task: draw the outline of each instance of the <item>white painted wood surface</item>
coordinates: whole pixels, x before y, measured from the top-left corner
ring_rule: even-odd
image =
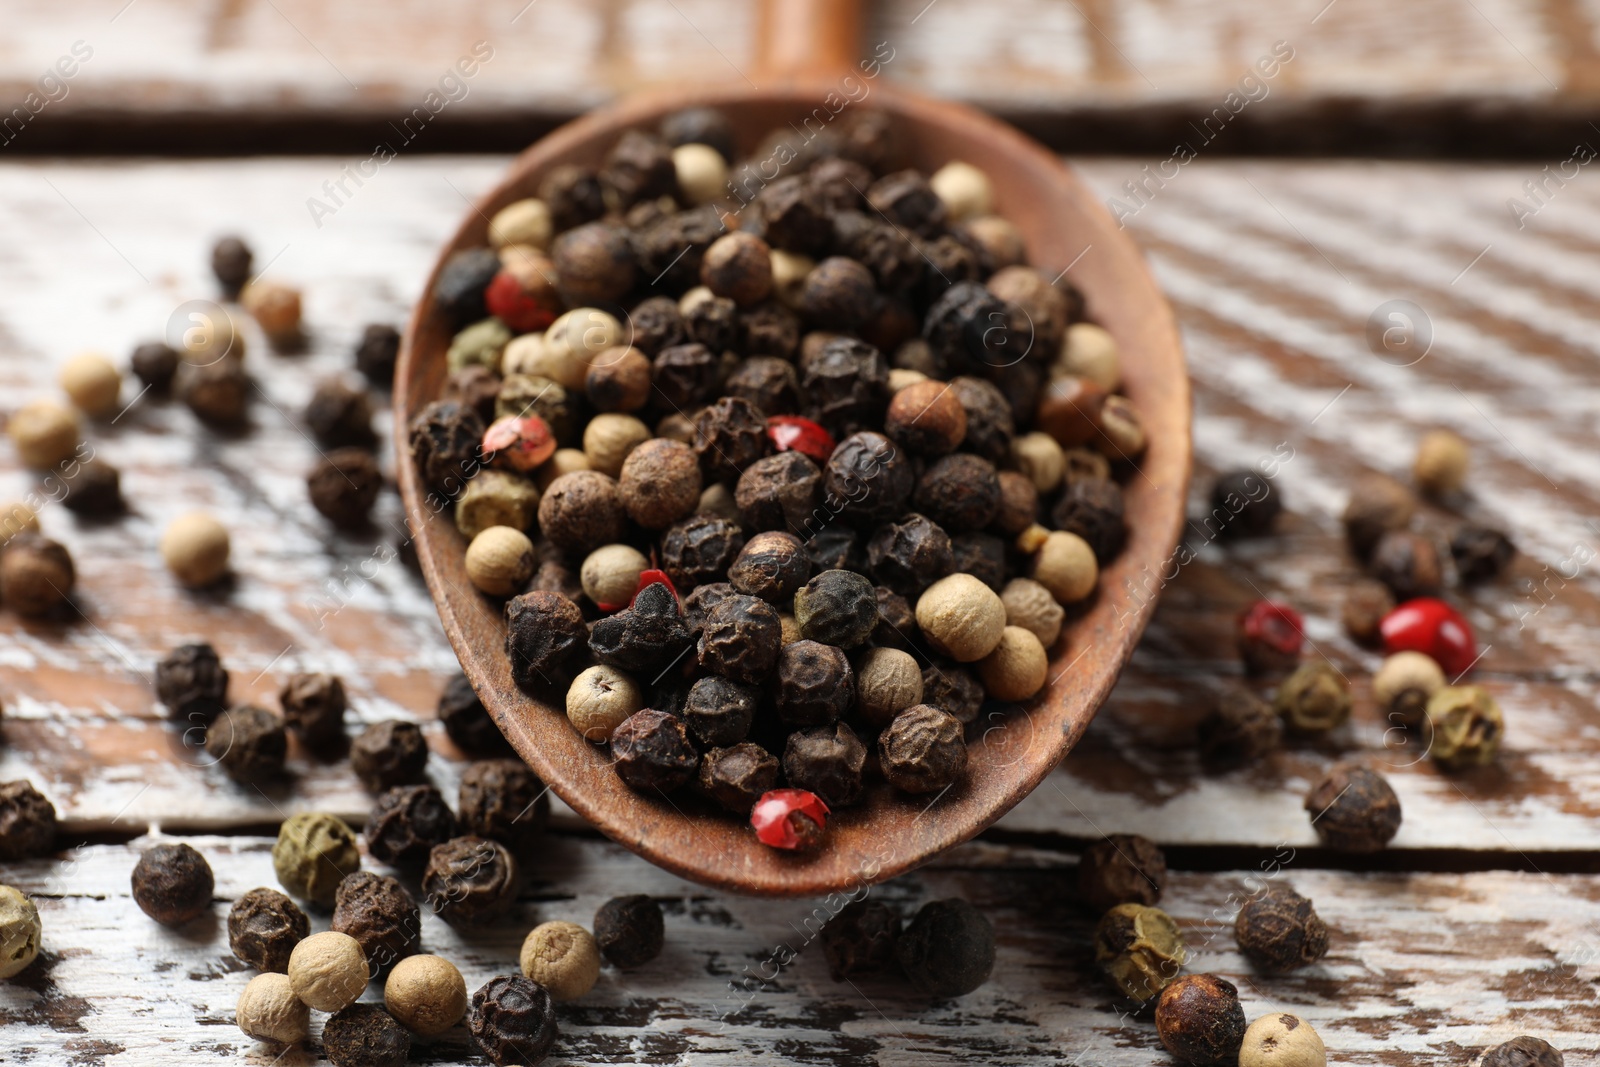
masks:
[[[975,902],[997,927],[997,960],[992,980],[965,998],[929,1002],[890,977],[834,983],[812,938],[827,902],[759,901],[723,896],[683,882],[604,842],[558,836],[550,841],[513,915],[491,928],[463,936],[427,913],[422,945],[457,962],[471,989],[514,968],[525,930],[553,918],[586,924],[609,895],[642,891],[660,900],[666,912],[666,950],[637,972],[604,971],[592,994],[559,1009],[562,1036],[547,1063],[772,1064],[1095,1064],[1129,1067],[1168,1062],[1148,1017],[1119,1015],[1091,959],[1092,918],[1074,904],[1074,868],[1061,855],[974,845],[955,850],[924,870],[871,892],[907,909],[955,894]],[[1525,1032],[1553,1041],[1574,1066],[1600,1061],[1600,1009],[1593,998],[1600,891],[1596,878],[1529,874],[1384,875],[1302,870],[1285,853],[1281,871],[1174,875],[1162,903],[1182,925],[1194,970],[1223,974],[1238,985],[1248,1018],[1280,1010],[1299,1013],[1320,1031],[1333,1064],[1468,1064],[1476,1051]],[[176,931],[159,927],[140,913],[128,894],[128,877],[143,842],[78,849],[59,860],[0,867],[6,878],[39,897],[47,954],[18,981],[0,984],[0,1062],[120,1067],[215,1062],[316,1063],[309,1049],[287,1053],[249,1041],[234,1028],[234,1002],[252,972],[228,953],[225,920],[230,901],[256,885],[274,885],[268,838],[194,838],[218,874],[214,913]],[[1239,900],[1269,879],[1284,880],[1312,899],[1331,929],[1331,951],[1321,963],[1288,976],[1257,976],[1236,950],[1231,927]],[[415,1046],[413,1063],[476,1062],[459,1027],[435,1043]],[[363,999],[382,1000],[376,983]]]

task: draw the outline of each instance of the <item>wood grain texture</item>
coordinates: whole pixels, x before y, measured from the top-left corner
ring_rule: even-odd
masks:
[[[438,495],[423,482],[403,434],[396,434],[398,479],[421,565],[464,670],[517,751],[567,803],[603,832],[680,875],[717,887],[770,895],[817,895],[897,875],[985,828],[1027,796],[1082,736],[1148,622],[1155,602],[1136,593],[1133,579],[1170,559],[1183,523],[1190,459],[1190,395],[1175,325],[1137,250],[1074,174],[1017,132],[967,108],[879,89],[874,103],[892,115],[909,165],[929,174],[954,159],[984,159],[991,168],[996,208],[1026,234],[1030,260],[1053,278],[1093,251],[1098,270],[1072,276],[1123,351],[1121,388],[1150,428],[1138,474],[1123,486],[1128,542],[1100,573],[1103,593],[1070,620],[1052,649],[1047,682],[1021,716],[993,716],[994,722],[970,731],[962,780],[930,797],[905,795],[881,782],[829,820],[828,846],[805,855],[780,852],[757,842],[744,823],[681,797],[651,797],[629,789],[615,772],[610,753],[589,743],[566,722],[560,685],[532,695],[513,682],[503,605],[476,592],[466,574],[464,541]],[[531,195],[552,166],[599,160],[624,130],[649,125],[685,106],[715,105],[727,115],[742,151],[752,151],[768,130],[807,121],[807,101],[826,95],[827,82],[764,92],[640,94],[565,127],[520,156],[503,181],[474,205],[440,253],[426,288],[430,292],[450,255],[487,245],[488,220],[508,204]],[[442,310],[424,301],[410,319],[396,376],[395,417],[407,424],[441,395],[454,325]]]
[[[1591,321],[1599,287],[1586,265],[1600,241],[1600,187],[1574,181],[1519,232],[1503,204],[1531,175],[1521,168],[1445,168],[1405,165],[1246,165],[1198,160],[1130,220],[1183,324],[1195,390],[1198,475],[1189,512],[1200,517],[1209,471],[1252,462],[1286,440],[1297,450],[1277,483],[1291,508],[1277,539],[1226,549],[1207,544],[1171,585],[1130,667],[1075,752],[1000,827],[1087,840],[1112,831],[1141,831],[1168,845],[1308,846],[1315,840],[1298,800],[1314,775],[1350,747],[1387,769],[1407,809],[1397,847],[1529,855],[1600,848],[1600,775],[1593,640],[1600,604],[1593,566],[1554,574],[1577,544],[1594,546],[1600,491],[1590,427],[1600,385]],[[183,300],[210,292],[203,261],[210,237],[237,228],[252,240],[270,275],[304,284],[313,342],[305,355],[273,356],[253,333],[249,363],[261,386],[252,433],[234,440],[199,431],[186,409],[145,400],[88,438],[123,469],[133,514],[111,526],[80,522],[56,504],[43,509],[44,531],[69,545],[79,564],[78,614],[32,624],[0,609],[0,695],[7,708],[0,779],[32,778],[60,807],[69,836],[158,825],[173,831],[276,824],[282,811],[328,809],[361,821],[369,801],[344,766],[291,760],[295,786],[266,797],[178,759],[144,676],[172,644],[209,635],[235,670],[235,696],[268,703],[292,670],[329,669],[344,675],[359,722],[406,715],[428,723],[435,780],[452,793],[457,755],[431,720],[434,697],[456,665],[419,578],[390,556],[393,531],[334,537],[308,507],[301,478],[316,454],[293,422],[318,376],[347,366],[349,345],[366,320],[399,321],[464,203],[496,182],[505,159],[398,159],[317,228],[303,202],[339,169],[324,159],[195,164],[0,166],[0,221],[18,238],[0,247],[0,394],[7,409],[53,388],[54,369],[74,351],[97,347],[118,355],[161,330]],[[1335,523],[1350,479],[1368,468],[1403,473],[1420,427],[1452,424],[1474,444],[1476,506],[1506,525],[1525,551],[1510,577],[1460,598],[1487,651],[1478,673],[1507,711],[1507,745],[1497,768],[1449,777],[1408,748],[1385,748],[1385,725],[1365,697],[1365,675],[1378,660],[1341,636],[1337,612],[1353,572]],[[1333,746],[1288,749],[1257,770],[1207,778],[1191,757],[1192,729],[1219,683],[1238,672],[1230,640],[1232,615],[1260,594],[1289,597],[1308,613],[1311,640],[1355,681],[1355,719]],[[194,505],[216,509],[234,529],[236,583],[220,596],[180,591],[162,570],[154,545],[165,519]],[[1436,351],[1409,370],[1384,365],[1365,347],[1365,322],[1376,304],[1400,295],[1422,303],[1436,324]],[[1145,161],[1105,160],[1084,165],[1085,177],[1106,196],[1139,175]],[[0,448],[0,497],[18,497],[39,485]],[[1452,516],[1433,510],[1427,524],[1445,531]],[[382,520],[398,518],[398,500],[384,498]]]
[[[685,883],[608,843],[557,835],[534,866],[514,913],[491,928],[462,935],[424,911],[422,946],[459,964],[471,991],[494,975],[514,972],[520,939],[533,924],[558,918],[588,925],[597,906],[616,892],[645,892],[663,903],[667,945],[661,957],[637,971],[605,970],[592,993],[559,1009],[561,1035],[550,1064],[630,1062],[670,1064],[967,1064],[1094,1063],[1122,1067],[1168,1062],[1149,1018],[1119,1013],[1091,960],[1092,917],[1074,904],[1074,868],[1060,855],[976,844],[957,848],[923,870],[871,891],[908,912],[928,900],[960,895],[980,907],[997,929],[997,958],[992,980],[967,997],[930,1003],[890,976],[833,983],[814,940],[816,931],[842,900],[772,901],[729,896]],[[1476,1051],[1525,1032],[1552,1041],[1575,1066],[1600,1057],[1600,1010],[1593,995],[1600,878],[1499,873],[1441,876],[1299,870],[1286,853],[1280,870],[1173,875],[1162,903],[1182,926],[1193,970],[1222,974],[1237,984],[1248,1017],[1289,1010],[1312,1022],[1328,1046],[1330,1062],[1398,1066],[1469,1062]],[[214,913],[178,930],[161,929],[137,910],[128,893],[128,876],[145,841],[80,849],[51,861],[0,866],[0,878],[38,896],[46,953],[18,979],[0,985],[0,1057],[9,1063],[132,1066],[228,1061],[270,1064],[279,1051],[247,1040],[234,1026],[234,1002],[253,972],[228,953],[224,918],[232,900],[255,885],[273,885],[269,838],[194,838],[218,873]],[[1275,879],[1311,897],[1330,928],[1331,950],[1321,963],[1285,977],[1256,975],[1236,950],[1231,924],[1241,899]],[[416,1044],[411,1063],[475,1063],[460,1027],[435,1042]],[[280,1063],[315,1063],[308,1048],[282,1056]],[[362,999],[381,1001],[376,983]]]

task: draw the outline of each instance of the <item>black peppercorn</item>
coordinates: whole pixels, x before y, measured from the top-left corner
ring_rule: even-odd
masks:
[[[556,592],[534,591],[512,599],[506,606],[507,631],[506,646],[514,681],[524,691],[536,691],[540,685],[551,686],[567,681],[574,664],[584,654],[590,635],[581,611],[571,599]]]
[[[919,233],[931,234],[943,224],[946,213],[944,203],[934,191],[927,178],[916,170],[908,169],[889,174],[878,179],[865,191],[869,205],[901,230]]]
[[[879,289],[886,293],[904,293],[914,288],[922,279],[926,263],[917,247],[905,233],[873,217],[854,211],[844,211],[834,216],[836,246],[840,252],[859,262],[870,271]]]
[[[980,910],[965,900],[950,898],[925,904],[901,933],[896,944],[896,956],[902,970],[914,988],[925,994],[944,998],[960,996],[976,989],[989,979],[994,964],[995,946],[992,924]]]
[[[211,251],[211,269],[221,288],[223,296],[229,299],[236,298],[251,276],[253,252],[242,238],[230,235],[217,240]]]
[[[876,586],[874,590],[877,601],[877,619],[870,640],[874,646],[894,648],[909,652],[917,651],[911,636],[917,633],[913,609],[906,598],[883,586]]]
[[[1006,459],[1015,430],[1012,408],[1003,393],[993,384],[980,378],[961,376],[950,381],[951,390],[959,401],[967,416],[967,428],[963,443],[966,448],[993,463],[999,463]]]
[[[959,284],[980,287],[982,280],[992,272],[984,247],[961,231],[951,231],[919,244],[919,251],[925,258],[926,267],[915,295],[922,304],[934,304],[952,287]],[[1012,309],[992,297],[979,297],[966,288],[958,302],[975,312],[967,321],[972,328],[994,329],[989,340],[996,342],[993,348],[982,348],[981,363],[994,368],[1007,367],[1027,353],[1027,338],[1012,338],[1011,333],[1016,324]]]
[[[940,662],[923,668],[923,701],[950,714],[963,724],[970,723],[977,718],[985,696],[982,684],[969,668]]]
[[[678,411],[693,411],[715,395],[717,385],[718,355],[698,341],[666,347],[657,355],[651,372],[651,383],[656,391],[656,402]]]
[[[626,527],[627,515],[616,480],[605,474],[592,470],[580,470],[561,475],[554,479],[541,497],[538,510],[538,528],[561,552],[572,553],[579,559],[598,546],[622,540]]]
[[[814,572],[831,569],[847,569],[865,572],[867,568],[866,556],[856,532],[839,524],[832,524],[820,530],[806,542],[806,550],[812,561]],[[816,523],[808,523],[807,528],[813,527]]]
[[[373,792],[381,792],[395,785],[413,784],[422,780],[428,756],[428,746],[420,728],[416,723],[402,720],[386,720],[369,726],[353,740],[350,753],[351,768],[364,785]]]
[[[742,361],[728,379],[724,387],[728,395],[745,399],[766,416],[797,413],[800,407],[798,374],[793,364],[786,359],[775,356],[756,356]]]
[[[155,687],[157,696],[174,720],[201,725],[210,722],[224,710],[229,676],[213,647],[205,642],[178,646],[155,667]]]
[[[176,380],[176,390],[179,397],[201,421],[224,429],[236,429],[245,421],[250,397],[251,381],[240,360],[229,358],[220,358],[208,364],[181,363]]]
[[[831,977],[836,981],[892,970],[896,962],[896,945],[901,932],[902,920],[898,910],[880,901],[858,900],[848,904],[824,924],[818,936]]]
[[[452,499],[464,488],[466,482],[482,465],[480,446],[486,427],[477,413],[470,408],[454,401],[438,401],[428,405],[413,419],[409,430],[411,447],[419,473],[428,489]]]
[[[728,298],[711,296],[693,302],[689,307],[680,309],[687,341],[703,345],[715,353],[728,352],[738,346],[741,324],[738,305]]]
[[[1087,848],[1080,861],[1078,871],[1079,897],[1094,915],[1099,916],[1118,904],[1133,903],[1152,906],[1158,903],[1166,885],[1167,867],[1164,855],[1152,841],[1139,835],[1113,834]]]
[[[666,215],[647,221],[635,219],[630,215],[629,222],[636,227],[631,238],[641,280],[651,279],[653,288],[680,294],[699,282],[706,258],[712,246],[725,236],[726,230],[715,206],[706,206]],[[635,211],[655,207],[652,203],[638,205]]]
[[[287,740],[283,719],[272,711],[253,705],[241,705],[225,712],[206,728],[205,750],[213,762],[220,765],[224,773],[232,780],[243,783],[262,783],[282,773],[287,752]]]
[[[404,1067],[410,1054],[412,1039],[410,1033],[390,1016],[382,1007],[374,1004],[352,1004],[331,1015],[322,1029],[323,1052],[334,1067]]]
[[[916,382],[897,391],[890,401],[885,418],[885,431],[888,436],[915,454],[927,456],[942,456],[955,450],[964,440],[966,432],[966,412],[950,387],[941,381],[930,380]]]
[[[1068,486],[1052,512],[1057,528],[1078,535],[1093,549],[1098,563],[1103,567],[1121,551],[1126,538],[1123,495],[1120,487],[1112,481],[1084,481]]]
[[[468,1028],[479,1049],[498,1067],[535,1067],[544,1060],[559,1034],[554,1003],[548,991],[538,983],[519,975],[494,977],[472,996]]]
[[[445,263],[438,276],[433,292],[434,302],[457,329],[486,317],[487,313],[484,302],[485,289],[501,269],[500,259],[496,251],[490,248],[476,248],[455,253]]]
[[[810,575],[811,563],[799,538],[787,532],[769,531],[756,534],[751,538],[729,569],[729,580],[739,592],[758,597],[775,604],[786,604]]]
[[[70,477],[67,494],[61,500],[62,505],[76,514],[104,518],[121,512],[125,508],[120,489],[120,471],[105,460],[96,458],[78,465],[76,474]]]
[[[707,615],[717,604],[731,596],[739,595],[728,582],[715,582],[698,586],[684,598],[683,605],[685,622],[697,639],[701,632]]]
[[[285,894],[269,888],[257,888],[244,893],[231,907],[227,922],[230,950],[240,961],[261,972],[286,973],[289,958],[295,946],[310,934],[310,923],[303,911]]]
[[[609,899],[597,910],[593,923],[593,933],[603,955],[612,965],[625,969],[637,968],[659,956],[664,946],[664,917],[659,904],[646,895],[636,894]]]
[[[480,758],[510,755],[511,748],[473,688],[465,673],[455,676],[446,684],[438,700],[436,714],[451,741],[469,756]]]
[[[857,803],[863,793],[862,773],[868,753],[865,746],[850,727],[839,721],[830,724],[793,733],[788,739],[783,759],[783,768],[787,781],[793,786],[811,791],[832,809]]]
[[[759,409],[743,398],[724,396],[698,414],[694,420],[695,435],[694,448],[708,479],[730,481],[738,478],[743,471],[770,451],[771,443],[766,432],[766,419]]]
[[[1383,475],[1366,475],[1353,487],[1342,518],[1350,545],[1358,558],[1366,559],[1385,533],[1406,528],[1410,524],[1417,507],[1416,498],[1410,489],[1393,479]]]
[[[372,974],[380,975],[404,958],[416,954],[420,949],[420,910],[412,897],[396,879],[366,871],[355,871],[339,882],[330,929],[353,937],[360,943]]]
[[[976,281],[957,281],[941,294],[930,308],[924,321],[922,336],[927,343],[932,357],[953,371],[979,371],[1010,366],[1022,358],[1025,342],[1023,338],[1014,336],[1012,313],[1007,305]]]
[[[1368,564],[1374,576],[1389,587],[1399,601],[1438,594],[1443,584],[1443,573],[1438,551],[1432,540],[1423,535],[1404,530],[1396,530],[1383,534],[1372,549]]]
[[[794,599],[794,615],[802,637],[847,649],[866,643],[877,623],[877,596],[870,580],[855,571],[836,569],[821,572],[796,593]]]
[[[356,368],[372,384],[381,388],[387,388],[392,384],[400,341],[399,332],[392,326],[385,324],[367,324],[354,350],[354,363]]]
[[[156,845],[142,854],[132,873],[132,894],[136,904],[151,918],[164,926],[180,926],[198,917],[211,907],[214,884],[213,873],[205,857],[187,844]]]
[[[777,612],[771,605],[756,597],[736,594],[724,598],[707,611],[701,627],[698,648],[700,665],[707,671],[747,685],[762,684],[771,674],[779,659],[782,637],[782,624]]]
[[[130,359],[130,367],[134,375],[155,393],[164,394],[169,392],[180,365],[180,356],[172,347],[160,342],[152,342],[139,345],[134,350]]]
[[[998,510],[1000,494],[998,478],[993,464],[980,457],[966,453],[956,453],[940,458],[929,466],[917,483],[913,500],[917,508],[945,529],[958,533],[982,529],[992,522]]]
[[[957,535],[952,540],[952,572],[972,574],[996,592],[1002,592],[1008,578],[1006,543],[996,535],[984,532],[970,532]]]
[[[366,392],[351,385],[341,377],[331,377],[318,382],[304,414],[305,423],[318,443],[326,447],[371,446],[376,440],[371,426],[372,412],[370,400]]]
[[[1328,950],[1328,929],[1309,900],[1287,885],[1273,883],[1245,901],[1238,914],[1235,927],[1236,938],[1241,952],[1260,970],[1271,973],[1287,972],[1312,963],[1323,957]]]
[[[661,136],[671,145],[675,147],[687,144],[704,144],[716,149],[725,159],[731,161],[735,152],[733,129],[726,116],[719,110],[708,107],[692,107],[673,112],[664,118],[660,126]]]
[[[724,809],[739,816],[747,816],[760,797],[777,786],[780,769],[779,761],[757,743],[742,741],[729,747],[711,749],[702,757],[697,784],[700,791]]]
[[[779,718],[792,728],[825,725],[842,717],[853,705],[855,693],[854,675],[847,656],[841,648],[811,640],[801,640],[783,647],[779,655],[776,709]]]
[[[698,679],[689,690],[680,714],[688,728],[697,740],[708,746],[735,746],[747,736],[761,702],[760,691],[753,685],[742,684],[716,674]],[[706,771],[702,765],[702,783],[706,778]]]
[[[929,585],[955,570],[950,538],[943,528],[923,515],[910,512],[903,520],[880,527],[867,544],[867,559],[873,578],[890,589],[907,597],[916,597]]]
[[[676,176],[670,145],[659,136],[640,130],[629,130],[623,133],[606,157],[599,174],[603,186],[612,194],[617,205],[624,208],[641,201],[671,195],[676,191]]]
[[[1542,1039],[1524,1035],[1513,1038],[1487,1051],[1477,1067],[1564,1067],[1564,1054]]]
[[[421,884],[430,908],[453,926],[474,926],[488,923],[507,913],[516,899],[517,865],[508,850],[497,842],[479,837],[463,836],[437,846],[431,851]]]
[[[682,720],[670,714],[652,709],[643,709],[617,726],[610,739],[612,756],[617,773],[630,788],[639,791],[672,792],[693,778],[698,768],[699,757],[688,738],[686,728]]]
[[[359,529],[368,523],[371,510],[383,485],[383,477],[374,456],[362,447],[337,448],[322,456],[308,474],[306,479],[311,502],[317,511],[337,526],[346,529]]]
[[[846,332],[858,331],[874,313],[878,296],[873,275],[864,265],[848,257],[834,256],[822,260],[806,277],[799,295],[800,309],[808,321],[817,328]]]
[[[498,398],[504,383],[500,375],[484,365],[471,363],[448,375],[440,393],[440,400],[457,403],[471,410],[488,425],[494,420]]]
[[[1155,1009],[1155,1018],[1158,1034],[1164,1046],[1181,1063],[1205,1067],[1237,1064],[1247,1024],[1235,987],[1226,980],[1210,974],[1181,975],[1163,989]]]
[[[951,713],[925,703],[908,708],[897,715],[879,738],[879,760],[885,777],[895,786],[905,792],[928,793],[943,790],[958,780],[967,765],[967,749],[961,724]]]
[[[1465,523],[1456,530],[1450,541],[1450,549],[1459,579],[1466,584],[1494,578],[1501,573],[1516,553],[1515,546],[1506,534],[1496,529],[1472,523]]]
[[[531,858],[548,824],[550,807],[548,791],[543,782],[518,758],[474,761],[462,772],[458,801],[459,821],[462,833],[496,841],[505,846],[517,860],[524,861]]]
[[[686,592],[701,584],[721,581],[744,546],[744,538],[739,526],[728,520],[707,515],[695,515],[670,527],[661,539],[661,565],[680,592]]]
[[[0,861],[10,862],[48,854],[53,849],[57,827],[57,815],[53,805],[27,781],[18,780],[0,784]]]
[[[836,337],[821,345],[815,352],[802,354],[800,365],[802,391],[806,401],[804,415],[821,425],[837,438],[848,436],[866,428],[880,426],[890,398],[888,386],[888,362],[877,348],[852,338]]]
[[[771,247],[805,255],[816,255],[826,251],[832,242],[833,229],[826,202],[816,187],[799,175],[781,178],[762,188],[753,205],[761,222],[765,238]]]
[[[743,522],[755,531],[786,530],[795,533],[806,533],[808,523],[814,521],[822,498],[822,473],[811,459],[799,451],[789,450],[762,457],[747,467],[739,477],[735,491],[735,502]]]
[[[378,797],[365,825],[364,835],[368,850],[375,859],[399,868],[420,868],[427,860],[432,848],[458,836],[458,823],[439,790],[431,785],[394,786]]]
[[[1353,583],[1348,591],[1342,610],[1342,622],[1348,635],[1358,643],[1371,646],[1381,642],[1380,624],[1382,620],[1396,605],[1393,595],[1385,584],[1374,580],[1362,579]]]
[[[633,288],[636,276],[632,245],[625,229],[602,222],[591,222],[568,230],[555,239],[551,247],[551,258],[556,270],[558,292],[569,308],[614,304]]]
[[[345,739],[344,718],[347,707],[347,696],[340,677],[324,673],[300,673],[290,677],[280,691],[279,700],[287,728],[296,733],[307,747],[317,754],[332,755]]]
[[[800,343],[801,328],[799,318],[785,306],[773,300],[740,311],[740,330],[743,340],[743,351],[749,356],[770,356],[789,361],[795,357]],[[768,409],[767,414],[777,413]]]
[[[905,512],[915,486],[916,476],[911,460],[896,449],[887,437],[873,432],[858,432],[843,440],[828,459],[824,485],[832,506],[842,506],[841,517],[858,527],[873,528],[898,518]]]
[[[632,331],[631,342],[633,346],[652,358],[667,348],[683,343],[686,337],[686,329],[676,301],[669,297],[659,296],[646,299],[633,308],[628,319]]]
[[[679,611],[677,600],[665,584],[657,582],[642,590],[634,599],[632,606],[598,621],[591,630],[589,648],[597,661],[635,674],[652,675],[669,666],[682,655],[691,642],[691,635]]]
[[[539,186],[539,199],[543,200],[550,211],[553,231],[559,233],[600,218],[606,211],[603,188],[598,176],[593,170],[573,164],[563,164],[555,167],[544,177]]]
[[[1251,763],[1277,748],[1281,741],[1283,724],[1276,711],[1256,694],[1242,687],[1230,687],[1219,695],[1216,706],[1198,726],[1198,744],[1201,761],[1210,770],[1228,770]]]
[[[1399,800],[1387,780],[1372,770],[1358,765],[1342,764],[1332,768],[1312,786],[1305,799],[1304,808],[1310,814],[1313,827],[1326,846],[1351,851],[1374,851],[1383,847],[1398,831],[1402,818]]]

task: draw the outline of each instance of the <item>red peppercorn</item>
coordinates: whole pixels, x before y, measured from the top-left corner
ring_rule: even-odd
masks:
[[[799,416],[777,415],[767,419],[767,434],[778,452],[792,450],[800,452],[820,465],[826,465],[836,445],[834,438],[822,426],[811,420]]]
[[[530,471],[544,463],[556,450],[556,440],[547,423],[537,415],[506,416],[492,423],[483,436],[481,449],[484,455],[494,455],[496,462],[522,472]]]
[[[560,303],[553,286],[546,283],[538,283],[536,288],[529,289],[509,270],[501,269],[486,288],[484,294],[485,306],[489,313],[503,322],[515,333],[537,332],[545,329],[553,322],[560,310]]]
[[[1300,613],[1290,606],[1260,599],[1239,616],[1236,634],[1239,652],[1247,667],[1253,674],[1291,670],[1299,662],[1304,636],[1304,624]]]
[[[663,584],[677,601],[681,604],[681,600],[673,583],[664,571],[652,568],[641,571],[634,593],[627,604],[601,604],[597,605],[600,610],[607,613],[613,613],[621,610],[625,607],[631,608],[638,597],[645,589],[654,584]]]
[[[1379,626],[1386,656],[1401,651],[1419,651],[1433,658],[1450,678],[1454,679],[1465,673],[1477,658],[1475,640],[1469,623],[1455,608],[1440,599],[1423,597],[1406,601],[1384,616]]]
[[[752,809],[751,824],[761,842],[775,848],[804,851],[819,844],[824,833],[828,808],[815,794],[801,789],[785,788],[766,792]]]

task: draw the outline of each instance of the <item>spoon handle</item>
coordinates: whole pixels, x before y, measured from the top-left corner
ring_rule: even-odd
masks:
[[[764,76],[769,80],[799,80],[837,74],[852,68],[860,56],[863,0],[761,0],[756,26],[756,70],[758,79]]]

